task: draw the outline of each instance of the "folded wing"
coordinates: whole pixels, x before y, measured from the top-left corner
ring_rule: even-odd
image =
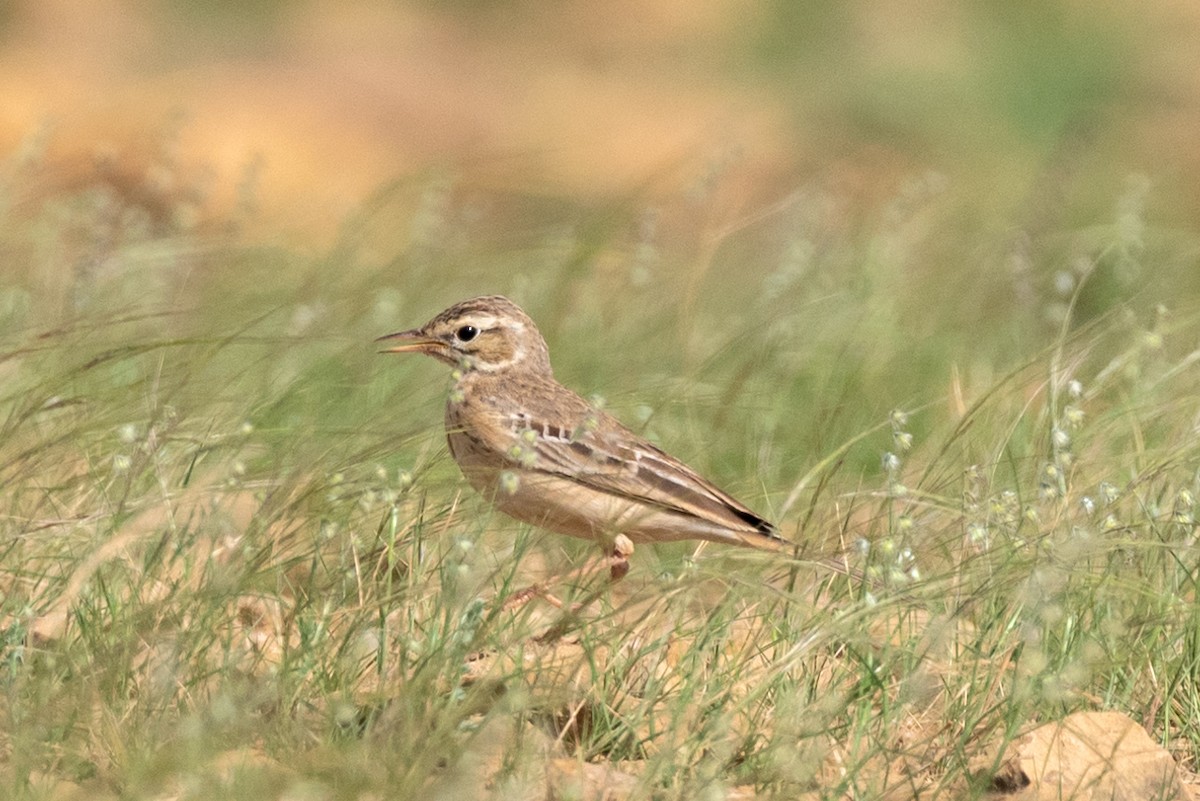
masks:
[[[775,543],[783,543],[772,524],[681,462],[606,416],[600,424],[570,430],[521,415],[512,421],[513,430],[519,432],[524,446],[533,447],[536,458],[526,462],[526,468],[546,472],[615,496],[631,498],[679,514],[692,516],[740,534],[756,535]]]

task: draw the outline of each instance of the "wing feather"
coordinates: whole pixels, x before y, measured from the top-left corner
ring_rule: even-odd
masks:
[[[779,538],[773,525],[683,463],[635,434],[607,415],[595,426],[578,426],[572,429],[544,423],[527,414],[519,414],[509,420],[512,430],[534,449],[536,458],[525,462],[524,468],[551,473],[591,488],[619,496],[633,498],[656,507],[699,518],[735,531],[760,534],[775,541]]]

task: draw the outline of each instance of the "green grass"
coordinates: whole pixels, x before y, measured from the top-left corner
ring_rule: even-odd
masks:
[[[213,230],[147,230],[128,201],[101,190],[4,207],[0,243],[9,265],[0,297],[0,794],[21,798],[539,798],[553,758],[617,765],[637,776],[639,798],[717,798],[736,785],[776,798],[872,797],[899,785],[976,796],[986,790],[990,754],[1024,727],[1080,709],[1116,709],[1132,715],[1191,769],[1200,740],[1200,615],[1197,611],[1197,316],[1161,264],[1193,266],[1195,248],[1125,215],[1022,245],[963,229],[936,178],[920,179],[868,225],[841,227],[800,200],[755,223],[647,235],[636,198],[607,211],[557,207],[540,229],[514,234],[465,225],[452,203],[427,220],[397,216],[438,181],[385,188],[325,253],[309,256]],[[373,337],[421,322],[454,300],[495,290],[514,295],[544,325],[560,377],[772,516],[803,547],[796,561],[687,545],[639,549],[631,576],[575,621],[555,646],[536,642],[558,613],[538,604],[507,612],[498,601],[537,577],[585,562],[592,549],[493,516],[464,486],[442,443],[443,368],[426,360],[375,355]],[[819,559],[844,552],[866,578],[833,574]],[[1003,254],[977,262],[938,259],[973,251]]]

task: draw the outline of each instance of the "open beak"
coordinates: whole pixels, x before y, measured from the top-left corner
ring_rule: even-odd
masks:
[[[379,342],[395,342],[393,346],[380,351],[382,353],[392,353],[419,352],[428,354],[445,349],[446,345],[440,340],[427,336],[418,329],[413,329],[381,336],[374,341]]]

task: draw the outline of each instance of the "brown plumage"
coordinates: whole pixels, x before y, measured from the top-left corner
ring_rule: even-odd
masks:
[[[696,539],[770,550],[790,549],[767,520],[554,379],[546,343],[532,320],[516,305],[502,296],[485,296],[457,303],[421,327],[379,338],[396,344],[385,352],[422,352],[455,367],[455,382],[446,405],[445,420],[450,450],[469,482],[500,510],[515,518],[559,533],[596,540],[610,555],[627,556],[633,548],[622,541],[651,542]]]

